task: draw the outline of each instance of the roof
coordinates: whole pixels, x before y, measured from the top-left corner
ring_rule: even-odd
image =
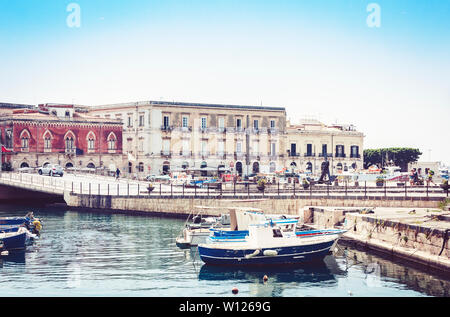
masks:
[[[157,101],[147,101],[143,102],[138,102],[114,104],[95,106],[90,106],[91,111],[107,109],[108,108],[129,107],[133,107],[147,105],[159,106],[170,107],[181,107],[204,108],[232,109],[260,110],[269,111],[281,111],[285,112],[287,110],[283,107],[261,106],[235,105],[219,104],[195,103],[179,102]]]

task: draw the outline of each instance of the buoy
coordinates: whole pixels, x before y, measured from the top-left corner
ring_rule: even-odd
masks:
[[[238,290],[235,286],[232,290],[233,295],[234,294],[238,294],[239,291]]]
[[[263,280],[265,282],[269,281],[268,280],[268,276],[266,275],[264,275]]]
[[[264,256],[277,256],[278,254],[279,253],[275,250],[265,250],[263,253]]]

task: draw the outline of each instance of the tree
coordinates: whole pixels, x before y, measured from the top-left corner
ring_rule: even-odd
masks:
[[[387,162],[392,162],[396,165],[402,168],[403,171],[407,171],[407,167],[409,163],[417,161],[422,154],[419,149],[409,148],[382,148],[380,149],[368,149],[364,151],[364,166],[366,169],[370,166],[375,164],[381,167],[387,165]]]

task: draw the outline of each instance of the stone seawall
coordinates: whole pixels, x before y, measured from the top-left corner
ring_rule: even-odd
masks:
[[[133,212],[144,212],[175,216],[180,215],[187,215],[196,210],[196,206],[219,207],[241,206],[259,208],[269,213],[288,214],[298,215],[304,206],[325,206],[348,207],[402,207],[425,208],[435,208],[439,205],[439,200],[430,200],[410,199],[400,200],[366,199],[346,197],[314,198],[277,197],[240,199],[228,198],[216,198],[204,196],[191,197],[153,196],[110,196],[88,195],[73,194],[65,191],[64,198],[68,206],[75,207],[93,209],[102,209]],[[211,210],[209,215],[216,215],[224,211]]]
[[[341,208],[311,207],[304,210],[304,221],[318,228],[329,228],[337,226],[341,226],[349,231],[342,237],[363,246],[416,263],[446,271],[450,271],[450,251],[449,234],[450,224],[445,217],[446,212],[441,210],[393,208],[378,208],[369,214],[365,214],[366,210],[349,209]]]

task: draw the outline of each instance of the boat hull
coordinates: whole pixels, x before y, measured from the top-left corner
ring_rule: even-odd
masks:
[[[26,248],[27,235],[24,231],[24,233],[19,233],[15,234],[9,233],[11,234],[6,234],[0,235],[0,242],[3,242],[3,249],[8,250],[22,250]]]
[[[204,245],[198,246],[199,254],[203,262],[209,265],[230,265],[247,266],[270,265],[291,265],[314,261],[325,257],[330,251],[337,241],[337,238],[329,241],[312,244],[283,247],[256,249],[233,249],[215,248],[212,246]]]

